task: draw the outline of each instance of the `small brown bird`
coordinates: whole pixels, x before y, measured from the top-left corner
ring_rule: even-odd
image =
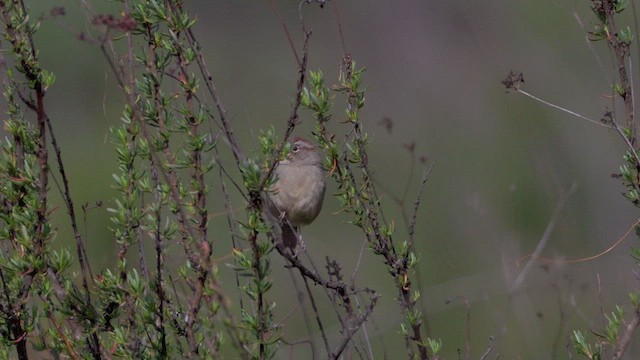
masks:
[[[284,245],[293,249],[301,242],[298,229],[300,225],[308,225],[317,217],[322,207],[326,186],[322,161],[322,155],[320,149],[308,140],[298,137],[293,140],[291,150],[286,159],[279,162],[275,170],[278,181],[272,187],[270,195],[271,200],[276,209],[271,211],[281,219],[282,239]]]

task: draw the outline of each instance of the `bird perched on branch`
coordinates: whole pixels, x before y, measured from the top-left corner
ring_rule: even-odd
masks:
[[[298,245],[303,246],[299,232],[299,226],[310,224],[318,215],[322,207],[326,186],[322,161],[322,155],[320,149],[308,140],[299,137],[294,139],[290,151],[285,160],[280,161],[275,170],[277,181],[272,187],[269,196],[273,205],[271,212],[280,219],[283,245],[295,250]]]

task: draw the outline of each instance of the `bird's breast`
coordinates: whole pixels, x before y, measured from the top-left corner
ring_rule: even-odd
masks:
[[[290,222],[295,225],[306,225],[313,221],[317,216],[320,211],[324,197],[325,189],[326,188],[323,171],[319,167],[310,165],[298,166],[288,164],[280,166],[275,170],[278,177],[272,199],[276,207],[287,214]]]

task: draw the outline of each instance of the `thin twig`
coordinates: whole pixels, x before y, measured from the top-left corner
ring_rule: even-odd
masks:
[[[633,317],[630,322],[626,323],[620,336],[618,336],[618,340],[613,348],[613,353],[612,360],[617,360],[621,359],[631,341],[636,330],[640,325],[640,304],[634,310]]]
[[[231,147],[232,152],[235,158],[237,166],[240,167],[246,158],[237,140],[230,124],[227,118],[226,110],[218,93],[212,76],[207,66],[203,55],[199,45],[191,28],[188,28],[186,37],[191,48],[196,55],[196,59],[200,72],[203,76],[206,87],[218,111],[220,121],[222,128]]]
[[[302,68],[303,66],[298,54],[287,26],[281,13],[277,5],[276,0],[271,0],[271,6],[273,11],[277,16],[283,31],[286,37],[289,47],[293,54],[297,64],[299,68]]]
[[[549,241],[551,234],[560,215],[561,211],[564,207],[568,198],[577,190],[577,184],[574,182],[566,195],[562,196],[559,200],[552,216],[542,236],[529,260],[522,271],[518,275],[513,284],[513,289],[518,288],[524,280],[533,265],[538,259]]]
[[[409,245],[411,249],[413,249],[414,237],[414,233],[415,227],[417,220],[417,215],[419,207],[421,203],[421,198],[426,184],[429,178],[430,173],[435,165],[435,161],[429,167],[424,170],[422,179],[420,187],[418,193],[414,202],[414,207],[412,215],[411,220],[408,227],[408,233]]]
[[[480,360],[485,360],[493,350],[493,340],[494,340],[493,336],[490,336],[489,339],[489,345],[487,349],[484,354],[480,357]]]
[[[231,204],[230,195],[224,179],[224,175],[228,176],[219,160],[219,155],[217,147],[214,147],[214,159],[216,159],[219,165],[218,167],[219,171],[220,187],[222,191],[227,220],[227,225],[230,232],[231,243],[233,249],[238,249],[237,240],[237,230],[238,232],[237,221],[234,214],[233,204]],[[234,272],[236,287],[238,291],[238,296],[240,309],[244,309],[244,302],[241,289],[239,272]]]
[[[542,257],[543,256],[538,257],[537,261],[546,263],[559,265],[564,264],[577,263],[590,261],[600,257],[612,251],[630,235],[636,227],[636,226],[640,225],[640,219],[638,219],[630,226],[625,233],[610,246],[606,249],[592,256],[575,259],[567,260],[558,260]],[[531,257],[531,255],[527,255],[515,261],[518,266],[525,259]]]
[[[377,303],[379,295],[373,293],[369,304],[363,313],[357,316],[355,324],[350,324],[340,343],[332,353],[331,351],[329,358],[332,359],[338,359],[348,344],[351,340],[353,335],[367,319],[372,313]]]
[[[597,63],[599,68],[605,79],[608,84],[612,83],[609,72],[604,70],[605,68],[600,57],[596,51],[593,46],[593,41],[590,39],[588,34],[586,34],[588,31],[586,30],[583,22],[579,15],[575,11],[571,12],[578,23],[580,27],[585,33],[585,39],[586,44],[593,56]]]
[[[363,323],[362,326],[363,333],[367,347],[368,354],[370,359],[375,359],[375,356],[374,356],[370,338],[367,328],[366,323]],[[359,310],[361,307],[358,294],[355,297],[354,295],[354,299]]]
[[[612,128],[611,126],[606,124],[599,121],[594,120],[590,118],[575,112],[547,101],[518,88],[516,92],[524,95],[555,109],[565,112],[569,114],[587,121],[596,125],[601,126],[607,128]]]
[[[76,249],[81,270],[83,287],[86,293],[86,301],[91,302],[91,296],[88,286],[87,275],[87,271],[90,271],[89,264],[84,257],[85,249],[84,242],[78,228],[73,200],[70,193],[69,181],[67,177],[62,159],[61,150],[57,142],[50,119],[49,119],[48,115],[45,120],[49,130],[52,145],[54,149],[59,171],[62,179],[63,189],[64,187],[63,197],[71,223],[72,229],[76,243]]]
[[[310,302],[315,316],[316,322],[320,331],[323,342],[327,353],[330,353],[331,349],[330,348],[325,330],[315,301],[308,283],[308,277],[302,276],[307,293],[309,296]],[[302,273],[299,268],[298,269],[302,275]]]
[[[303,318],[309,339],[310,346],[312,351],[312,355],[316,353],[316,343],[312,335],[312,328],[309,315],[308,310],[304,302],[304,294],[299,287],[297,279],[292,269],[291,268],[287,268],[289,274],[294,287],[294,290],[296,294],[296,299],[298,306],[302,312]],[[307,284],[305,284],[306,289],[309,296],[311,299],[312,294]],[[312,299],[309,301],[314,302],[314,300]],[[315,355],[311,357],[315,359]]]
[[[636,140],[636,130],[634,118],[633,95],[629,72],[625,64],[627,56],[629,58],[629,49],[627,44],[618,38],[619,31],[616,22],[616,13],[612,0],[602,0],[603,11],[606,19],[605,24],[608,28],[607,35],[607,41],[612,48],[617,61],[618,76],[621,90],[618,94],[622,99],[624,104],[626,123],[629,133],[629,141],[635,148]]]
[[[259,186],[258,190],[262,191],[269,180],[278,163],[279,154],[281,154],[286,142],[292,133],[298,123],[298,111],[301,104],[301,98],[306,76],[308,53],[308,46],[311,33],[310,31],[304,33],[304,40],[302,57],[302,61],[298,71],[299,76],[298,77],[294,103],[287,124],[287,128],[283,140],[274,152],[269,169],[264,174]]]

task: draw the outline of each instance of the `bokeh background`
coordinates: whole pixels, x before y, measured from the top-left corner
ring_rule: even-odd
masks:
[[[587,1],[450,0],[332,1],[325,7],[302,5],[306,26],[313,31],[309,48],[309,69],[324,71],[328,84],[335,84],[343,51],[337,24],[340,20],[346,49],[366,72],[367,101],[362,120],[372,140],[370,161],[389,217],[397,221],[397,239],[406,236],[398,199],[410,212],[424,167],[433,165],[419,211],[416,248],[420,255],[420,284],[429,337],[443,339],[445,358],[457,359],[470,333],[471,358],[480,358],[494,337],[492,358],[511,359],[564,359],[571,330],[600,329],[604,312],[611,312],[616,304],[628,305],[627,293],[638,287],[629,248],[638,244],[633,234],[607,254],[587,262],[561,263],[599,253],[620,238],[636,220],[639,211],[623,199],[621,182],[610,177],[618,168],[625,148],[615,133],[516,94],[506,92],[500,82],[512,68],[524,72],[524,90],[597,120],[611,104],[611,83],[615,69],[605,43],[590,43],[585,37],[595,20]],[[114,194],[111,187],[115,161],[108,127],[119,123],[123,98],[97,46],[77,38],[92,26],[75,0],[31,1],[34,15],[45,14],[54,6],[65,6],[66,17],[44,21],[36,39],[44,66],[56,74],[56,83],[47,93],[47,105],[62,148],[76,203],[89,205],[83,224],[94,270],[110,266],[116,250],[110,234],[107,209]],[[257,151],[256,134],[272,125],[283,134],[295,90],[296,64],[282,28],[279,12],[299,50],[301,42],[298,1],[278,0],[276,12],[271,1],[195,0],[186,5],[198,19],[195,32],[239,138],[246,151]],[[357,273],[358,285],[375,288],[383,295],[372,321],[366,324],[376,358],[393,358],[406,352],[399,335],[401,316],[395,301],[396,292],[380,260],[365,248]],[[364,237],[347,223],[332,195],[335,185],[331,183],[321,217],[304,230],[308,253],[320,264],[327,255],[341,262],[347,275],[355,270]],[[297,301],[283,261],[274,254],[274,288],[271,294],[277,316],[284,318]],[[556,262],[538,262],[517,287],[513,282],[523,268],[516,260],[533,252],[553,218],[555,225],[542,255]],[[224,215],[211,221],[218,258],[225,256],[231,249]],[[287,318],[284,336],[289,342],[302,339],[306,331],[299,311]],[[62,206],[57,212],[59,245],[71,247],[72,239]],[[118,14],[118,4],[93,0],[94,12]],[[295,135],[308,135],[313,126],[310,112],[302,112],[302,122]],[[333,129],[341,132],[342,102],[337,98]],[[237,294],[231,272],[220,262],[230,294]],[[338,329],[328,304],[322,299],[329,331]],[[211,192],[212,214],[223,209],[220,194]],[[629,360],[640,356],[637,340],[628,353]],[[621,22],[635,30],[632,14],[625,14]],[[301,348],[294,349],[298,359],[309,355]],[[390,132],[382,123],[386,117],[394,123]],[[555,218],[554,213],[564,198],[565,204]],[[406,148],[415,143],[414,157]],[[426,165],[417,159],[426,156]],[[92,208],[100,200],[102,208]]]

